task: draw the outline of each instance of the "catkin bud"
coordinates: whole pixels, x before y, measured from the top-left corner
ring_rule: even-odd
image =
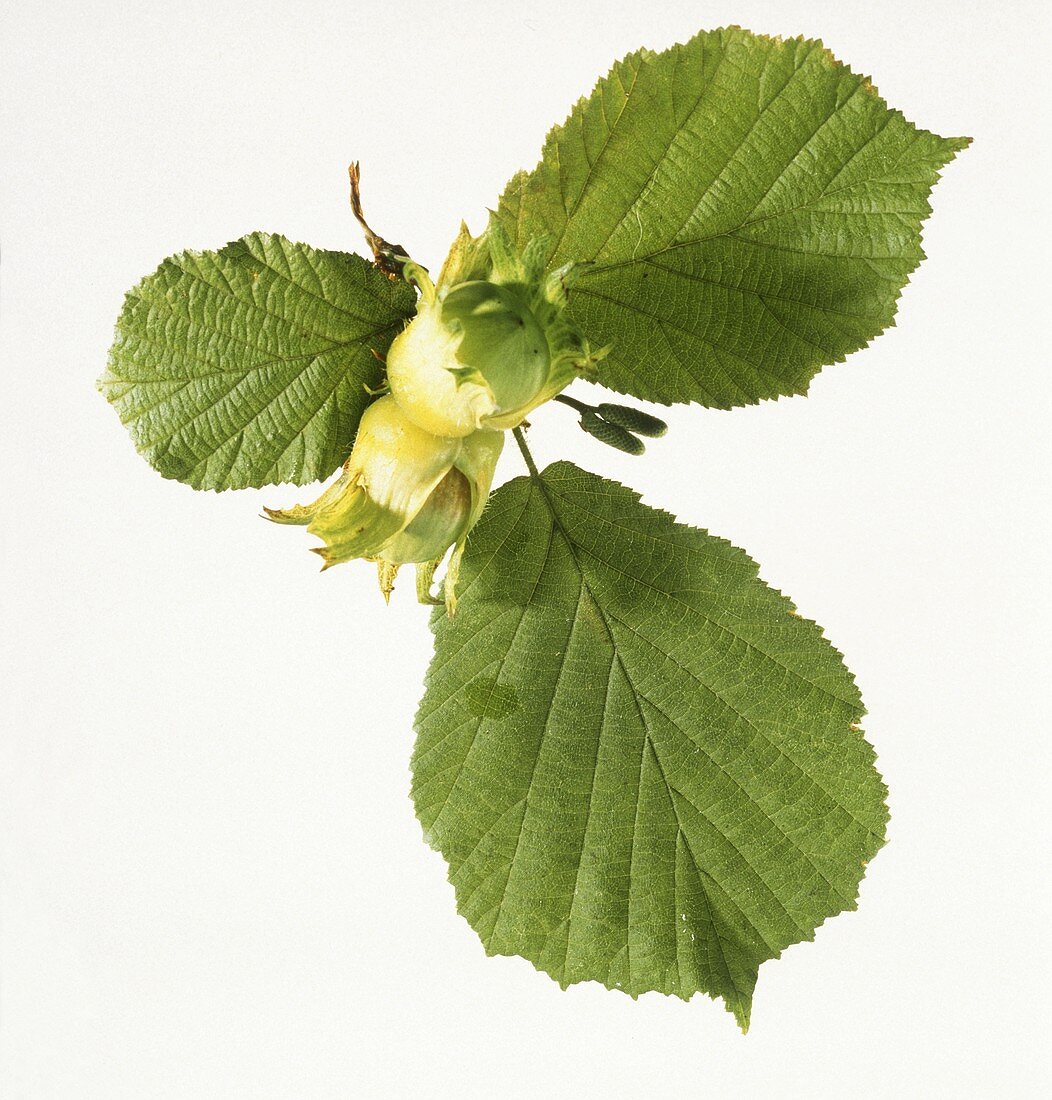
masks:
[[[668,429],[667,424],[661,419],[634,407],[608,403],[601,403],[596,408],[597,413],[606,421],[638,435],[655,438],[665,435]]]
[[[587,410],[581,414],[580,425],[583,430],[605,444],[614,448],[635,456],[643,455],[645,448],[643,442],[626,429],[603,419],[594,412]]]

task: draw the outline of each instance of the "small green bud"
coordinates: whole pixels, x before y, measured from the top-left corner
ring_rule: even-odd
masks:
[[[669,428],[663,420],[634,407],[608,403],[601,403],[595,408],[598,415],[607,422],[625,429],[635,434],[653,438],[664,436]]]
[[[589,409],[581,414],[580,425],[583,430],[605,444],[614,448],[635,456],[643,455],[645,448],[643,442],[625,428],[605,420]]]

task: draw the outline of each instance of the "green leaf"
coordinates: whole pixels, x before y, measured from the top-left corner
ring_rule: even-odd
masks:
[[[921,259],[920,225],[930,212],[928,196],[942,168],[970,139],[944,139],[916,127],[886,105],[868,81],[835,60],[819,41],[770,39],[730,28],[704,33],[659,54],[643,49],[620,62],[548,137],[537,169],[512,178],[500,203],[501,222],[521,248],[531,237],[551,236],[550,265],[589,261],[571,290],[570,313],[594,345],[614,344],[598,379],[615,390],[664,403],[696,401],[720,409],[805,391],[817,370],[861,348],[892,323],[900,291]]]
[[[404,282],[393,282],[360,256],[316,249],[257,232],[213,252],[187,252],[171,257],[127,295],[100,389],[117,410],[141,454],[162,474],[201,489],[245,488],[285,482],[304,484],[327,477],[348,455],[361,415],[370,399],[364,385],[376,386],[383,374],[380,356],[414,309],[414,294]]]
[[[815,624],[796,616],[792,603],[758,579],[756,564],[738,548],[641,504],[636,493],[560,462],[535,479],[518,479],[499,489],[468,543],[456,619],[433,618],[437,648],[420,711],[413,763],[413,797],[428,840],[447,857],[460,910],[479,934],[489,954],[521,954],[563,984],[593,979],[634,996],[651,989],[688,998],[698,990],[721,998],[745,1028],[758,967],[844,909],[854,909],[863,867],[884,842],[885,789],[857,724],[864,710],[851,675]]]

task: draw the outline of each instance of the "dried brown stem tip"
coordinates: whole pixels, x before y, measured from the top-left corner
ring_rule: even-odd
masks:
[[[374,232],[365,219],[362,207],[360,188],[360,167],[358,162],[352,162],[348,168],[350,187],[350,203],[353,214],[363,230],[366,240],[374,255],[375,262],[380,269],[391,278],[395,279],[401,276],[402,269],[408,258],[407,252],[401,245],[393,244]]]

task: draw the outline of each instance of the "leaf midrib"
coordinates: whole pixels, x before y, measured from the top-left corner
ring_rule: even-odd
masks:
[[[644,737],[643,757],[649,747],[657,765],[673,809],[677,827],[677,836],[682,836],[697,870],[699,871],[698,884],[710,913],[710,923],[717,941],[729,979],[730,972],[726,962],[726,956],[716,922],[712,917],[712,907],[707,888],[700,874],[700,869],[685,832],[674,799],[674,790],[667,777],[651,734],[649,725],[642,711],[641,697],[619,654],[612,629],[605,612],[590,586],[583,568],[577,556],[576,546],[562,522],[554,506],[543,478],[537,475],[531,469],[529,477],[532,484],[536,484],[552,519],[552,530],[558,532],[562,538],[579,575],[582,594],[586,593],[596,611],[606,633],[613,657],[611,664],[611,673],[614,666],[618,666],[629,688],[642,725]],[[626,894],[626,947],[629,964],[629,979],[632,981],[630,948],[628,950],[628,939],[630,935],[631,882],[630,878]],[[578,859],[578,874],[583,856],[583,851],[587,836],[587,820],[591,814],[591,794],[586,816],[585,832],[582,838],[582,849]],[[630,877],[637,831],[634,827],[629,859]],[[529,811],[529,793],[532,789],[532,778],[527,790],[526,805],[522,824],[525,825],[525,816]],[[753,927],[751,920],[743,913],[743,917],[763,942],[767,943],[761,932]],[[594,793],[594,775],[598,765],[598,746],[593,764],[593,783],[592,790]],[[637,790],[636,814],[638,814],[639,797],[641,788],[642,759],[641,757],[640,786]],[[745,995],[730,978],[731,983],[739,996]],[[597,747],[602,738],[602,726],[597,739]],[[742,859],[749,865],[740,851],[736,848]],[[570,913],[573,907],[573,899],[571,899]],[[763,881],[762,877],[754,871],[758,878]],[[564,966],[568,963],[564,955]],[[679,969],[677,955],[677,974]],[[569,937],[569,926],[566,935]],[[522,834],[520,826],[520,839]]]

